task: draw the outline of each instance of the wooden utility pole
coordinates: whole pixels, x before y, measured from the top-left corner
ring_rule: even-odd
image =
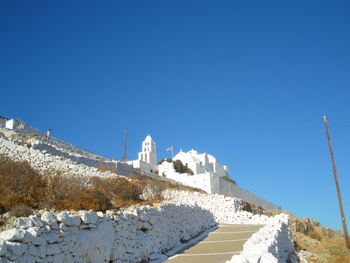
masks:
[[[342,222],[345,238],[346,245],[349,250],[350,248],[350,242],[348,234],[347,228],[343,207],[338,179],[337,174],[336,167],[332,146],[331,140],[328,127],[327,118],[325,115],[324,117],[323,117],[327,135],[329,148],[331,158],[332,162],[334,178],[336,186],[336,188],[339,204]]]
[[[123,162],[126,162],[127,160],[126,156],[127,144],[127,128],[125,128],[124,143],[124,149]]]

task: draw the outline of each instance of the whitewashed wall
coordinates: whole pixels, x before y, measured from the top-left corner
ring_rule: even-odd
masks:
[[[166,201],[158,207],[143,206],[139,207],[132,207],[118,212],[108,211],[104,214],[84,211],[71,213],[67,212],[62,212],[55,214],[45,211],[40,217],[18,218],[13,228],[0,233],[0,263],[21,262],[88,263],[113,262],[117,263],[128,262],[137,262],[160,259],[164,259],[171,254],[171,250],[177,247],[181,247],[183,242],[187,241],[219,223],[246,224],[265,224],[269,227],[263,229],[263,233],[269,233],[269,240],[261,251],[261,255],[266,254],[266,247],[277,248],[284,257],[294,253],[293,241],[290,232],[288,219],[283,221],[283,228],[274,226],[275,218],[238,211],[240,200],[220,195],[209,195],[196,192],[186,192],[168,191],[164,194]],[[254,238],[250,243],[256,245],[260,249]],[[272,253],[275,258],[281,254]]]
[[[55,214],[46,211],[41,217],[21,218],[17,220],[17,227],[0,233],[0,238],[4,240],[1,246],[2,253],[0,257],[1,262],[24,262],[28,263],[35,262],[89,262],[93,263],[108,262],[139,262],[148,260],[150,258],[165,257],[159,254],[165,253],[182,242],[190,239],[216,224],[210,213],[198,207],[192,207],[184,205],[178,206],[171,204],[165,204],[158,208],[153,208],[148,206],[130,209],[118,214],[111,212],[105,214],[99,213],[80,211],[78,215],[62,212]]]
[[[180,174],[175,171],[173,164],[165,161],[159,167],[159,175],[165,174],[167,178],[177,181],[189,186],[198,188],[203,190],[211,194],[220,194],[233,197],[239,198],[256,204],[260,206],[265,209],[272,210],[279,210],[278,206],[248,191],[224,179],[223,177],[217,176],[209,172],[201,174],[194,175],[184,174]]]
[[[218,193],[224,195],[236,197],[258,205],[265,209],[270,210],[280,210],[281,208],[273,203],[252,193],[245,189],[224,179],[225,178],[215,178],[215,184],[218,190]]]

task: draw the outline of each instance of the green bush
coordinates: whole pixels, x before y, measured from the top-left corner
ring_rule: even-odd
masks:
[[[165,158],[161,159],[158,163],[159,165],[163,163],[165,161],[169,162],[170,163],[174,162],[171,160],[173,159],[168,158]]]
[[[177,160],[173,161],[174,168],[176,172],[181,173],[187,173],[191,175],[193,175],[194,174],[192,170],[186,166],[184,165],[183,164],[180,160]]]

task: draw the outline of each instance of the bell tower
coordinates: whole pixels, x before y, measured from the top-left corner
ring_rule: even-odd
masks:
[[[155,170],[157,165],[156,150],[156,145],[151,136],[149,135],[147,135],[147,136],[143,142],[142,143],[142,152],[138,153],[138,159],[141,161],[148,163],[149,163]]]

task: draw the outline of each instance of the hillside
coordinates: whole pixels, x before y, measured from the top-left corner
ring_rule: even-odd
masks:
[[[226,198],[215,195],[205,195],[202,190],[190,187],[159,177],[148,177],[131,170],[116,161],[104,158],[69,144],[54,139],[48,140],[36,135],[26,134],[0,129],[0,231],[6,230],[18,224],[18,218],[32,216],[45,217],[47,211],[57,214],[63,211],[71,211],[86,210],[109,213],[119,213],[127,208],[148,206],[157,209],[164,202],[171,202],[178,205],[198,205],[201,199],[196,200],[193,196],[203,195],[208,201],[202,202],[201,207],[207,209],[223,222],[247,223],[246,217],[251,218],[254,214],[259,216],[254,222],[265,222],[269,218],[279,215],[281,211],[266,210],[256,205],[240,199],[227,199],[228,203],[234,200],[235,213],[231,220],[220,208],[222,204],[212,204],[213,200],[219,198],[220,202],[226,202]],[[322,227],[317,221],[306,218],[297,218],[287,212],[283,212],[289,214],[291,230],[293,234],[295,245],[302,262],[337,263],[349,263],[350,253],[345,247],[343,239],[340,232]],[[247,214],[239,214],[238,211],[247,211]],[[188,192],[196,194],[188,197]]]

